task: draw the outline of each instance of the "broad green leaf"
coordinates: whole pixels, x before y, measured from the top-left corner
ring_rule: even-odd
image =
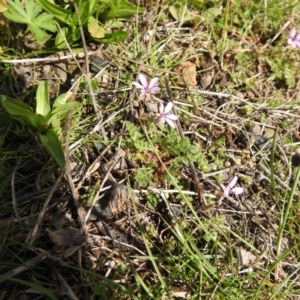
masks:
[[[43,8],[32,0],[25,0],[25,8],[19,0],[7,0],[8,4],[9,4],[8,9],[4,14],[7,18],[15,22],[24,24],[28,24],[28,28],[34,35],[38,42],[42,42],[49,37],[45,30],[48,30],[52,32],[56,32],[56,24],[54,20],[52,15],[45,13],[40,14]]]
[[[220,8],[212,7],[208,9],[209,10],[204,11],[202,15],[201,16],[205,22],[210,23],[214,21],[214,19],[222,13],[222,10]]]
[[[77,102],[68,102],[70,103],[66,103],[59,106],[54,107],[50,114],[54,116],[57,115],[62,115],[66,113],[71,109],[75,108],[78,104]]]
[[[71,45],[72,45],[74,41],[77,41],[80,37],[80,32],[78,28],[74,27],[72,28],[68,27],[64,27],[60,30],[62,31],[58,31],[55,41],[55,44],[57,48],[62,49],[66,49],[67,47],[65,40],[66,39],[70,46]]]
[[[111,7],[107,14],[107,18],[128,18],[137,13],[142,13],[144,12],[144,8],[138,7],[133,5],[125,0],[103,0],[102,2],[107,4]]]
[[[66,103],[72,96],[73,93],[72,92],[69,92],[62,94],[57,97],[53,105],[53,109],[54,108],[57,106],[59,106]]]
[[[97,38],[103,38],[105,36],[105,32],[103,27],[102,27],[98,21],[98,20],[93,17],[90,17],[88,23],[88,30],[92,37]]]
[[[95,1],[80,0],[78,5],[78,9],[81,21],[84,27],[90,17],[95,13],[97,9],[96,8],[97,2]]]
[[[31,108],[25,104],[8,97],[2,96],[1,95],[0,100],[2,106],[10,116],[11,118],[20,122],[24,125],[30,126],[31,127],[35,129],[38,129],[43,127],[46,126],[46,120],[42,115],[38,115],[32,112]]]
[[[98,8],[99,4],[99,0],[91,0],[87,1],[89,2],[89,16],[90,16],[95,13]],[[81,0],[80,3],[81,1],[84,2],[87,0]]]
[[[52,124],[53,127],[56,131],[60,126],[60,122],[63,117],[67,114],[69,110],[74,108],[79,104],[76,102],[68,102],[70,103],[66,103],[59,106],[56,106],[49,114],[47,118],[47,122],[48,124]]]
[[[29,32],[30,30],[38,42],[42,42],[48,39],[49,35],[42,29],[38,27],[32,25],[28,25]]]
[[[61,28],[61,31],[58,31],[55,41],[55,46],[59,49],[65,49],[67,48],[67,44],[65,42],[66,39],[69,44],[72,44],[72,29],[69,27],[65,27]]]
[[[3,14],[9,19],[13,21],[18,23],[22,23],[26,24],[27,22],[26,18],[27,16],[26,12],[23,7],[22,3],[18,0],[13,1],[11,0],[7,0],[8,4],[9,4],[8,9],[8,11]]]
[[[110,28],[117,29],[124,27],[124,23],[123,22],[118,20],[112,20],[114,19],[110,20],[109,20],[106,25]]]
[[[54,4],[47,0],[35,0],[35,2],[41,5],[45,11],[49,13],[54,16],[55,19],[69,26],[69,27],[76,26],[77,24],[76,17],[75,19],[72,12],[70,9],[68,10]]]
[[[63,167],[65,164],[65,159],[62,147],[58,138],[54,130],[50,128],[50,129],[47,130],[45,134],[39,133],[39,138],[46,150],[51,156],[58,164],[59,166]]]
[[[127,32],[121,31],[120,32],[116,32],[108,34],[105,34],[105,37],[101,39],[95,39],[94,37],[94,40],[98,41],[98,42],[106,44],[116,42],[120,42],[124,40],[128,37],[129,34]]]
[[[57,30],[56,24],[54,20],[53,21],[53,16],[47,13],[43,13],[34,18],[33,22],[35,26],[39,27],[52,32],[56,32]]]
[[[173,18],[178,21],[181,25],[187,22],[191,22],[193,18],[186,5],[173,5],[169,7],[169,11]]]
[[[41,115],[44,116],[48,115],[48,114],[50,111],[49,91],[48,87],[48,83],[47,81],[44,81],[40,82],[37,89],[36,98],[37,103],[36,108],[36,113]]]

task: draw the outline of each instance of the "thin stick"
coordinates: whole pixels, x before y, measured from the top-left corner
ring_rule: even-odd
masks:
[[[73,52],[71,47],[69,45],[65,37],[59,24],[57,22],[57,27],[58,27],[61,34],[64,40],[64,41],[68,48],[72,57],[76,64],[78,68],[81,72],[82,74],[82,70],[81,67],[76,58]]]
[[[20,266],[17,267],[1,275],[0,276],[0,284],[11,278],[16,276],[21,273],[25,271],[30,267],[32,267],[36,265],[43,260],[47,258],[47,256],[37,256],[33,258],[24,263],[24,265]]]
[[[63,287],[67,296],[72,300],[77,300],[79,299],[75,294],[67,282],[60,273],[54,266],[53,268],[53,272],[56,276],[60,282],[60,283]]]
[[[25,243],[27,243],[30,245],[32,245],[33,241],[33,237],[34,237],[43,218],[46,211],[49,203],[60,182],[64,173],[62,169],[60,175],[56,180],[51,189],[48,196],[45,201],[42,209],[38,217],[33,229],[31,230],[27,236]]]
[[[89,56],[97,53],[97,51],[88,51],[90,52],[86,53],[81,52],[76,54],[77,53],[72,53],[60,56],[58,55],[55,56],[51,55],[47,57],[41,58],[32,58],[20,59],[0,60],[0,63],[21,64],[27,64],[29,65],[40,62],[54,62],[71,59],[72,58],[83,58],[85,54]]]
[[[15,215],[19,223],[20,224],[21,224],[21,220],[19,214],[18,215],[17,203],[15,189],[15,176],[16,170],[14,170],[11,180],[11,184],[12,198],[12,202],[14,210]]]
[[[88,78],[89,70],[89,66],[88,57],[89,56],[85,55],[85,67],[86,69],[85,76],[88,86],[94,109],[95,112],[98,120],[102,119],[102,115],[100,110],[98,109],[97,104],[93,90],[90,80],[89,76]],[[86,43],[81,21],[79,11],[78,13],[78,8],[76,3],[74,1],[74,6],[77,17],[79,27],[81,35],[82,44],[83,44],[84,53],[86,54],[88,53]],[[105,140],[107,140],[107,138],[105,130],[103,128],[102,133],[103,135]]]

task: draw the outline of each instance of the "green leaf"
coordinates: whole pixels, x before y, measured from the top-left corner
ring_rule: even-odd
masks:
[[[60,126],[60,121],[63,116],[71,109],[72,109],[78,105],[78,103],[74,102],[69,102],[71,103],[66,103],[55,107],[48,116],[48,124],[52,124],[53,127],[56,131]]]
[[[77,102],[68,102],[70,103],[66,103],[59,106],[57,106],[52,110],[51,115],[62,115],[66,113],[71,109],[75,108],[78,104]]]
[[[91,16],[96,12],[97,8],[98,1],[81,0],[78,5],[78,9],[81,21],[83,26],[85,26],[86,23]]]
[[[173,18],[179,22],[180,24],[181,25],[187,22],[192,21],[193,18],[186,5],[173,5],[169,7],[169,11]]]
[[[41,142],[45,148],[46,150],[51,156],[58,164],[59,166],[63,167],[65,164],[65,159],[62,147],[58,138],[54,130],[50,128],[50,129],[47,130],[45,134],[39,134],[39,137]]]
[[[109,43],[120,42],[124,40],[128,37],[129,34],[128,33],[123,31],[118,31],[120,32],[109,33],[111,34],[105,34],[105,37],[101,39],[93,39],[101,43],[107,44]]]
[[[42,115],[38,115],[32,112],[31,108],[25,104],[8,97],[2,96],[0,96],[0,102],[2,106],[10,116],[13,119],[18,121],[24,125],[30,126],[31,127],[35,129],[38,129],[43,127],[46,126],[46,120]]]
[[[75,19],[72,12],[70,9],[68,10],[54,4],[47,0],[35,0],[36,3],[40,4],[45,11],[54,16],[54,18],[60,22],[65,24],[69,26],[69,27],[76,26],[78,25],[76,17]]]
[[[73,93],[72,92],[69,92],[62,94],[57,97],[53,105],[53,109],[54,108],[57,106],[59,106],[66,103],[71,97]]]
[[[107,14],[107,18],[128,18],[137,13],[142,13],[144,12],[144,8],[139,7],[135,6],[128,2],[124,0],[103,0],[102,2],[107,4],[111,7],[110,8]]]
[[[69,44],[72,45],[74,41],[78,40],[80,37],[80,30],[79,32],[78,28],[72,27],[73,28],[68,27],[65,27],[61,28],[61,31],[58,31],[55,41],[55,44],[57,48],[62,49],[66,49],[67,47],[65,40],[66,39]]]
[[[53,15],[45,13],[40,14],[43,8],[32,0],[25,0],[25,8],[19,0],[7,0],[9,5],[8,10],[4,14],[7,18],[15,22],[24,24],[28,24],[28,28],[34,35],[38,42],[42,42],[46,40],[49,36],[45,30],[50,30],[48,31],[54,32],[57,30],[55,21],[53,19]]]
[[[95,38],[103,38],[105,35],[105,31],[103,27],[104,26],[101,26],[97,19],[93,18],[95,17],[90,17],[88,21],[88,30],[91,36]]]
[[[18,0],[15,0],[15,2],[11,0],[7,0],[8,4],[9,4],[7,12],[4,13],[5,16],[9,19],[15,22],[20,23],[26,24],[27,22],[26,18],[27,16],[26,12],[23,7],[22,3]]]
[[[36,96],[37,104],[36,109],[36,113],[41,115],[44,116],[48,115],[48,114],[50,111],[49,91],[48,87],[48,83],[47,81],[43,81],[39,83],[37,90]]]
[[[208,23],[210,23],[214,21],[214,19],[222,13],[222,10],[220,8],[212,7],[207,10],[205,11],[204,12],[201,17],[204,18],[202,19]]]

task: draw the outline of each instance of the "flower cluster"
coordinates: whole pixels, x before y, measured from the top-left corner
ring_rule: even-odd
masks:
[[[157,86],[159,78],[157,77],[153,78],[150,82],[149,85],[146,78],[143,74],[139,74],[139,76],[138,76],[141,83],[141,84],[137,82],[133,81],[132,83],[136,86],[136,88],[140,89],[141,95],[143,96],[147,96],[147,95],[156,93],[160,91],[160,88]]]
[[[160,91],[160,89],[157,84],[159,79],[158,77],[153,78],[149,84],[144,74],[139,74],[138,78],[139,78],[140,83],[134,81],[132,82],[134,86],[138,89],[140,89],[141,94],[141,98],[148,99],[152,96],[151,95],[156,93]],[[175,121],[179,118],[171,112],[173,106],[172,102],[169,102],[165,107],[162,103],[160,104],[159,109],[159,114],[157,122],[162,125],[166,123],[166,122],[173,128],[175,128]]]
[[[293,28],[290,33],[290,37],[289,37],[287,42],[294,48],[300,48],[300,33],[298,32],[297,32],[296,28]]]
[[[158,123],[161,124],[165,124],[166,121],[172,128],[175,128],[175,123],[173,122],[179,118],[175,115],[171,113],[172,107],[173,105],[170,101],[166,106],[165,108],[161,102],[159,109],[159,114]]]
[[[238,195],[244,192],[242,187],[233,187],[236,185],[238,178],[239,177],[235,176],[234,177],[227,187],[225,187],[222,183],[221,186],[223,190],[223,197],[227,197],[231,195]]]

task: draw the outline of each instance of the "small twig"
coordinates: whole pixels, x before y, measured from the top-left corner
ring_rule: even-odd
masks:
[[[188,84],[187,83],[182,73],[181,76],[184,83],[190,97],[193,103],[193,105],[197,115],[198,116],[202,117],[202,115],[200,111],[199,112],[198,104],[197,104],[193,95],[191,92],[191,91]]]
[[[67,120],[65,124],[64,132],[66,137],[65,140],[65,146],[64,153],[66,161],[65,172],[69,186],[72,196],[73,202],[77,211],[78,219],[79,219],[80,227],[82,227],[84,223],[84,218],[85,214],[84,210],[81,206],[80,204],[78,195],[74,185],[73,180],[71,173],[70,160],[70,151],[69,147],[70,135],[72,119],[73,114],[73,110],[69,110],[67,117]],[[78,84],[74,87],[73,94],[73,98],[74,100],[76,94],[79,87],[79,81]],[[82,248],[79,248],[78,258],[79,266],[81,266],[81,262],[82,256],[80,252]],[[84,234],[87,235],[87,231],[83,231]]]
[[[116,242],[119,244],[125,246],[134,250],[141,254],[141,255],[146,256],[146,253],[143,252],[136,247],[132,245],[119,241]],[[101,239],[112,241],[114,241],[111,237],[107,236],[102,236]],[[97,223],[95,223],[95,224],[97,228]],[[96,249],[98,248],[93,248]]]
[[[21,220],[19,214],[18,215],[17,202],[15,188],[15,178],[16,170],[14,170],[11,180],[11,184],[12,198],[12,202],[14,210],[15,215],[19,224],[21,224]],[[18,161],[17,165],[17,167],[19,163]]]
[[[11,278],[16,276],[21,273],[27,270],[27,269],[36,265],[43,260],[47,258],[47,256],[37,256],[27,261],[21,266],[19,266],[1,275],[0,276],[0,284]]]
[[[267,42],[261,49],[265,49],[266,48],[275,41],[282,32],[290,25],[291,21],[287,21],[281,28],[277,34],[273,37],[271,41]]]
[[[54,62],[71,59],[72,58],[82,58],[86,55],[90,56],[95,54],[98,52],[96,51],[90,51],[88,53],[84,53],[82,52],[76,54],[72,53],[60,56],[58,55],[55,56],[51,55],[47,57],[41,58],[32,58],[20,59],[0,60],[0,63],[21,64],[25,64],[32,65],[35,63],[42,62]]]
[[[88,85],[89,90],[93,105],[94,109],[96,115],[98,120],[102,119],[102,115],[100,110],[98,108],[97,104],[93,90],[89,76],[89,65],[87,53],[88,53],[86,44],[84,32],[83,30],[79,12],[78,13],[78,8],[76,3],[74,1],[74,6],[77,17],[79,27],[81,35],[81,38],[85,55],[85,64],[86,70],[85,75],[86,81]],[[103,136],[104,139],[107,140],[107,136],[104,128],[101,128]]]
[[[73,291],[69,285],[60,273],[54,266],[52,270],[52,271],[58,279],[61,285],[64,287],[66,295],[72,300],[78,300],[79,298],[75,295]]]
[[[64,33],[63,33],[61,28],[58,22],[57,21],[57,26],[59,29],[60,33],[64,40],[64,41],[68,48],[70,53],[78,68],[81,72],[82,74],[82,70],[81,67],[76,58],[76,57],[73,52],[72,49],[69,44],[66,38],[65,37]]]
[[[33,229],[31,230],[27,236],[25,243],[27,243],[30,245],[32,245],[33,239],[43,218],[46,211],[49,203],[60,182],[63,176],[64,171],[62,168],[61,173],[53,185],[45,201],[42,209],[37,219]]]
[[[292,187],[288,186],[288,184],[284,183],[279,177],[275,175],[276,179],[280,185],[289,191],[291,191],[291,188]],[[270,176],[271,175],[271,171],[266,167],[263,165],[262,160],[259,164],[259,167]],[[297,192],[296,194],[298,194]]]

